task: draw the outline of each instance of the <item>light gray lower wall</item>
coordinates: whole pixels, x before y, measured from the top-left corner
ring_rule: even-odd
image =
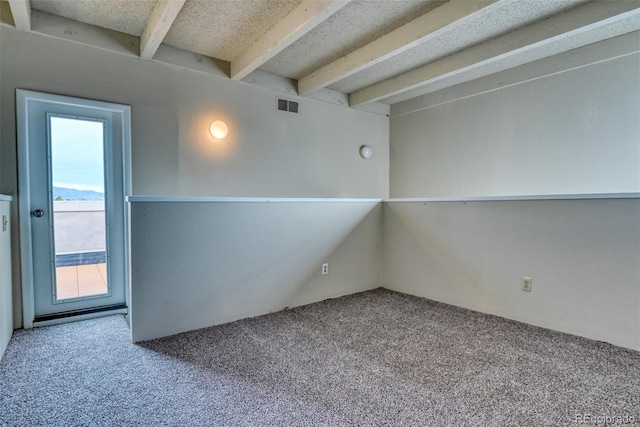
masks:
[[[131,279],[131,320],[133,341],[140,341],[236,320],[379,287],[382,261],[381,205],[377,203],[131,203]],[[321,275],[321,264],[329,262],[329,275]]]
[[[640,199],[554,200],[490,202],[393,202],[384,204],[384,286],[390,289],[589,338],[608,342],[640,351]],[[532,289],[530,293],[521,290],[522,276],[532,277]]]

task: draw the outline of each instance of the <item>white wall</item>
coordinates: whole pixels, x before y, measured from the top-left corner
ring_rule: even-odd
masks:
[[[640,192],[640,31],[553,57],[397,105],[392,108],[390,141],[391,163],[390,171],[391,197],[400,198],[454,196],[489,196]]]
[[[131,259],[132,265],[131,326],[134,341],[140,341],[231,321],[379,287],[382,261],[381,207],[379,203],[350,202],[308,203],[134,203],[132,209]],[[321,275],[322,263],[329,263],[329,275]]]
[[[640,47],[640,33],[636,32],[425,96],[392,107],[390,154],[391,198],[427,198],[420,202],[389,202],[384,209],[384,287],[635,349],[640,349],[640,199],[622,199],[437,202],[428,198],[614,193],[640,193]],[[533,277],[532,293],[520,291],[522,276]]]
[[[135,194],[196,196],[323,197],[387,197],[390,177],[393,197],[471,196],[639,191],[640,86],[638,54],[627,55],[640,45],[637,32],[395,106],[391,126],[391,171],[388,167],[388,123],[386,118],[302,98],[298,116],[275,111],[277,93],[127,56],[1,28],[0,191],[17,194],[14,92],[16,87],[129,104],[133,114],[133,185]],[[222,322],[376,287],[383,263],[386,287],[638,349],[640,345],[639,209],[637,200],[587,200],[455,203],[388,203],[383,210],[384,255],[381,259],[380,208],[373,204],[185,204],[139,203],[133,205],[133,337],[138,340]],[[214,142],[206,133],[208,122],[219,117],[229,122],[232,133],[224,143]],[[369,162],[358,158],[357,149],[363,142],[373,146],[376,154]],[[533,293],[518,290],[522,275],[533,276]],[[19,279],[14,273],[14,302],[20,306]],[[330,261],[330,276],[319,276],[319,264]],[[576,70],[556,74],[560,65],[576,62]],[[18,307],[13,320],[18,327],[21,315]],[[19,253],[15,237],[13,254]]]
[[[387,288],[479,311],[493,314],[638,350],[640,346],[640,199],[604,199],[600,200],[553,200],[469,202],[389,203],[384,205],[384,284]],[[532,293],[521,291],[522,276],[532,277]]]
[[[388,117],[303,98],[299,99],[299,115],[277,111],[277,99],[283,95],[250,85],[73,43],[2,27],[2,99],[3,141],[15,141],[15,88],[22,88],[126,104],[132,106],[133,193],[149,195],[185,195],[303,197],[385,197],[388,193]],[[12,187],[15,180],[15,153],[8,147],[3,154],[3,163],[8,168],[2,181],[3,186]],[[207,129],[214,119],[224,119],[231,129],[225,141],[214,140]],[[376,157],[366,162],[358,156],[358,149],[365,142],[376,150]]]
[[[362,197],[383,198],[388,196],[388,117],[289,95],[285,97],[301,102],[299,115],[277,111],[276,104],[279,93],[201,73],[78,44],[1,27],[0,72],[1,112],[0,138],[2,142],[0,191],[17,195],[15,107],[15,89],[20,88],[132,105],[132,167],[133,193],[140,195],[295,197]],[[14,224],[14,325],[21,326],[21,297],[19,271],[19,228]],[[215,119],[223,119],[229,124],[230,134],[224,141],[216,141],[208,133],[208,124]],[[367,162],[359,157],[358,149],[364,142],[374,148],[376,155]]]
[[[11,246],[11,230],[9,226],[5,229],[3,222],[5,217],[9,224],[11,223],[10,210],[10,201],[0,194],[0,358],[1,360],[13,332],[12,305],[11,260],[11,254],[10,250]]]

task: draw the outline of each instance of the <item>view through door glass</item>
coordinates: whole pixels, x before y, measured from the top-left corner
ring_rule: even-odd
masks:
[[[52,116],[50,120],[51,180],[52,185],[55,261],[55,297],[57,301],[107,294],[108,290],[105,202],[104,122]]]

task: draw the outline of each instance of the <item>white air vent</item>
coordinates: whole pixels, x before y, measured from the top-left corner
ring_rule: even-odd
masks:
[[[298,102],[296,102],[284,99],[278,99],[278,110],[290,112],[298,114]]]

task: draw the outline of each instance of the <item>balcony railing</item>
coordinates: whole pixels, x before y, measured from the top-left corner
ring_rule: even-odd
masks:
[[[103,201],[54,201],[54,223],[56,258],[56,267],[104,263],[106,251],[105,226],[105,210]]]

